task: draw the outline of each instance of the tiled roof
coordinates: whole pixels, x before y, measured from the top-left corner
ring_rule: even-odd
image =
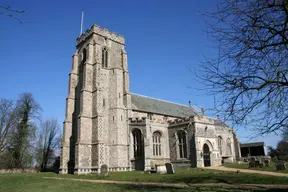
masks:
[[[161,100],[148,97],[135,94],[131,94],[132,108],[132,110],[140,111],[145,112],[158,114],[171,116],[178,117],[197,116],[199,115],[196,110],[191,107],[173,103],[166,101]]]

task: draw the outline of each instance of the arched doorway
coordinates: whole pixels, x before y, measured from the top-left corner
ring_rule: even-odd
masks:
[[[132,132],[133,138],[133,142],[134,160],[134,166],[135,170],[139,170],[143,171],[144,169],[144,139],[142,134],[140,130],[138,129],[134,129]]]
[[[203,154],[204,166],[206,167],[211,166],[210,154],[210,150],[208,145],[206,144],[204,144],[203,149]]]

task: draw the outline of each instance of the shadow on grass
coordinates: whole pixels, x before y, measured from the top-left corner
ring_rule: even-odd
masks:
[[[225,188],[205,187],[194,187],[186,188],[166,187],[154,186],[144,185],[121,185],[121,190],[126,191],[151,191],[174,192],[192,192],[190,191],[197,192],[287,192],[287,189],[246,189],[238,188],[240,189],[235,188],[231,188],[229,189]]]
[[[167,192],[168,191],[173,191],[177,192],[184,191],[184,189],[173,187],[154,186],[148,185],[121,185],[121,189],[123,189],[123,191],[163,191]]]

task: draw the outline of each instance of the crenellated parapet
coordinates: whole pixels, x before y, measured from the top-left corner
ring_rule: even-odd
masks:
[[[77,38],[77,45],[78,45],[86,41],[87,39],[91,37],[91,35],[96,34],[102,36],[106,38],[124,45],[125,43],[124,37],[120,35],[113,32],[109,31],[106,29],[94,24],[92,27],[87,30],[81,35]]]
[[[180,125],[187,124],[191,122],[193,122],[194,118],[195,117],[190,116],[192,117],[187,117],[179,118],[172,120],[168,120],[169,126],[170,127],[178,126]]]
[[[142,116],[144,117],[135,117],[129,118],[129,121],[132,123],[145,123],[146,121],[146,117]]]

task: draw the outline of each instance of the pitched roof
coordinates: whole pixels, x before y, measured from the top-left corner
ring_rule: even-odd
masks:
[[[223,123],[225,122],[219,119],[214,119],[214,123],[216,126],[220,126],[229,127],[226,123]]]
[[[197,116],[199,115],[196,110],[191,107],[186,106],[165,101],[157,99],[139,95],[135,94],[131,94],[132,110],[140,111],[145,112],[165,115],[177,117]]]
[[[243,143],[240,144],[240,148],[245,147],[253,147],[264,146],[265,145],[264,142],[253,142],[251,143],[245,143],[241,144]]]

